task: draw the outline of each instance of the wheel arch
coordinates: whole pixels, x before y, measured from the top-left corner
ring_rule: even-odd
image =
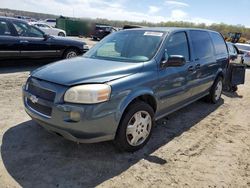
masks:
[[[137,91],[134,93],[132,93],[127,96],[119,106],[119,109],[117,115],[119,120],[119,124],[129,106],[137,101],[142,101],[148,104],[153,108],[154,112],[158,111],[157,110],[157,107],[158,101],[152,90],[146,89],[144,90]]]
[[[57,31],[57,35],[58,37],[60,33],[63,33],[66,37],[66,33],[62,31]]]
[[[157,110],[157,99],[152,91],[148,89],[147,89],[143,91],[136,92],[127,96],[125,100],[121,103],[120,108],[118,111],[117,115],[118,121],[119,122],[115,132],[115,138],[117,135],[117,133],[119,129],[120,125],[121,122],[126,113],[126,112],[130,106],[131,105],[139,101],[142,101],[148,104],[153,108],[154,112],[158,111]]]
[[[77,51],[79,55],[81,52],[81,51],[78,47],[74,46],[69,46],[67,47],[63,50],[62,57],[64,57],[66,52],[71,49],[73,49]]]
[[[222,77],[223,83],[225,81],[226,75],[226,69],[224,72],[223,69],[220,68],[217,72],[215,77],[215,81],[218,77]]]

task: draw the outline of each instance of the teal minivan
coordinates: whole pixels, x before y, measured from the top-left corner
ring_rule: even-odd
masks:
[[[222,91],[224,77],[229,60],[228,50],[225,41],[220,33],[208,30],[179,28],[138,28],[116,32],[106,37],[91,49],[83,56],[61,61],[44,66],[32,72],[23,89],[23,99],[26,111],[33,120],[48,130],[75,142],[82,143],[91,143],[112,140],[119,149],[127,151],[135,151],[143,147],[149,140],[154,127],[154,121],[159,119],[205,96],[211,103],[217,103],[220,99]]]

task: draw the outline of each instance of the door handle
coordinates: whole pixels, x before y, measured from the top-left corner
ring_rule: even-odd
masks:
[[[20,43],[29,43],[29,41],[25,40],[20,40]]]
[[[200,64],[196,64],[195,69],[200,69],[201,67],[201,65]]]
[[[188,71],[191,72],[195,70],[194,66],[190,66],[189,68],[188,66]]]

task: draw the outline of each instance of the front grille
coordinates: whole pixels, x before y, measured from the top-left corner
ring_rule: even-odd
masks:
[[[51,116],[52,110],[52,108],[47,106],[42,105],[37,103],[33,103],[30,99],[27,98],[27,105],[34,110],[42,114],[47,116]]]
[[[31,94],[36,96],[36,97],[44,99],[49,101],[52,102],[54,101],[56,94],[55,92],[45,89],[38,87],[32,84],[29,84],[28,87],[28,92],[31,93]]]

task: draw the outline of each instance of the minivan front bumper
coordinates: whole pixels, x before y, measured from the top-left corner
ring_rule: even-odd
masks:
[[[58,99],[52,102],[46,100],[42,98],[37,97],[24,87],[23,90],[23,100],[26,112],[33,120],[46,129],[51,132],[56,133],[60,135],[69,140],[80,143],[92,143],[104,141],[113,140],[119,123],[119,121],[116,117],[116,109],[112,110],[112,105],[102,104],[85,105],[73,104],[69,104],[60,102],[56,102]],[[71,116],[72,112],[79,114],[79,118],[76,122]],[[50,114],[45,114],[47,108],[50,109]],[[36,106],[40,107],[39,110],[35,109]]]

